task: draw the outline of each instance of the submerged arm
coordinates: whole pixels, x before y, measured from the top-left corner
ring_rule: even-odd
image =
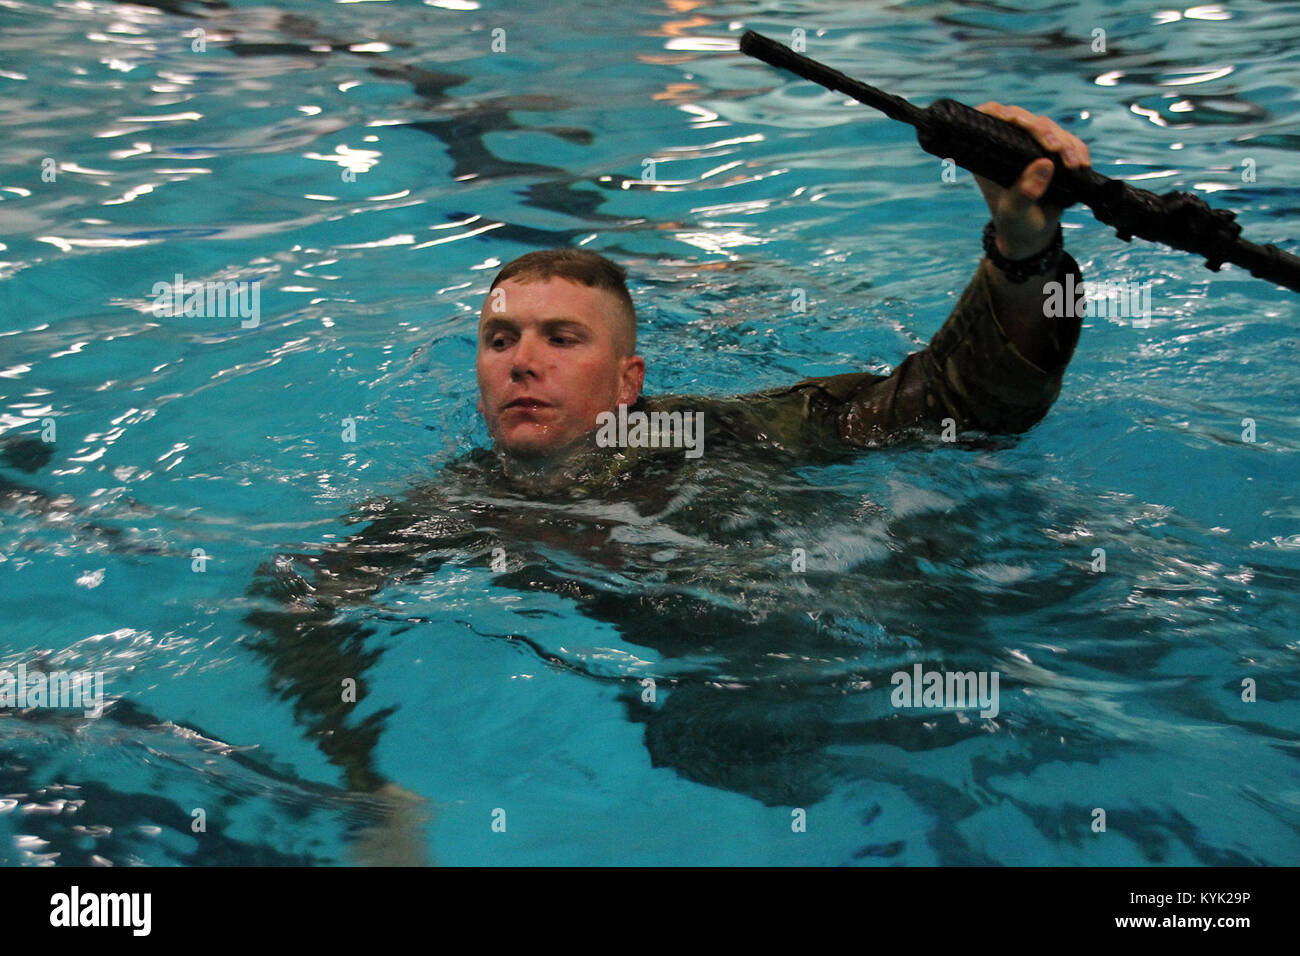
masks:
[[[453,527],[442,522],[431,528],[432,517],[383,498],[353,519],[368,522],[366,529],[316,554],[279,555],[273,565],[263,565],[249,594],[273,599],[247,613],[245,620],[260,632],[251,644],[266,660],[277,695],[292,703],[296,720],[305,726],[327,758],[343,771],[349,788],[365,792],[377,792],[389,782],[373,768],[373,753],[391,708],[381,709],[358,721],[354,716],[356,703],[344,699],[343,680],[356,681],[354,701],[363,702],[367,691],[366,674],[382,653],[367,640],[376,629],[344,614],[349,607],[363,606],[390,583],[409,573],[434,571],[441,563],[440,554],[459,540]],[[310,579],[297,569],[298,564],[311,570]]]

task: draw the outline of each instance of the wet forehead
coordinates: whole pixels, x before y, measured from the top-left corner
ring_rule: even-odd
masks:
[[[601,328],[610,329],[619,312],[619,303],[611,293],[562,278],[555,277],[547,280],[535,279],[528,280],[508,279],[487,294],[480,312],[480,324],[493,319],[499,319],[516,323],[529,322],[574,321]]]

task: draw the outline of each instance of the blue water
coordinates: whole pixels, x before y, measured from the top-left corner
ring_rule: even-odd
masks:
[[[657,512],[599,500],[570,505],[485,501],[443,469],[487,436],[475,413],[474,318],[496,267],[530,249],[581,243],[629,267],[651,392],[734,394],[843,370],[888,371],[936,331],[977,264],[985,207],[969,173],[950,183],[902,126],[734,52],[745,27],[788,41],[802,28],[809,54],[923,104],[939,96],[1015,103],[1049,115],[1090,143],[1095,169],[1160,191],[1185,188],[1238,212],[1247,236],[1298,252],[1300,3],[1246,2],[1173,11],[1155,3],[1030,4],[1031,12],[965,3],[560,3],[0,3],[0,441],[54,432],[48,460],[0,467],[0,666],[102,671],[109,705],[100,719],[52,709],[0,710],[0,860],[7,864],[256,864],[418,861],[452,864],[1295,864],[1300,858],[1300,664],[1295,630],[1300,543],[1295,295],[1230,267],[1215,275],[1186,253],[1117,238],[1079,208],[1065,214],[1067,245],[1089,279],[1152,283],[1152,324],[1090,317],[1053,411],[1027,435],[975,445],[891,448],[833,466],[703,473]],[[477,534],[348,608],[325,635],[289,650],[252,622],[277,602],[254,587],[279,555],[316,555],[365,526],[344,516],[423,485],[441,492],[417,519],[467,521]],[[1001,674],[1000,714],[891,707],[891,674],[914,666]],[[154,315],[150,290],[180,273],[190,280],[260,281],[261,321]],[[362,682],[361,699],[325,731],[318,714],[348,675]],[[389,788],[352,784],[327,736]],[[792,548],[807,550],[808,572],[789,571]],[[491,568],[492,546],[511,555],[507,572]]]

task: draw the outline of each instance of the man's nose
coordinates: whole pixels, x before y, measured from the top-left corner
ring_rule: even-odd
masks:
[[[512,379],[518,381],[528,376],[537,377],[539,372],[538,364],[540,357],[539,343],[534,335],[525,332],[520,338],[512,354],[511,373]]]

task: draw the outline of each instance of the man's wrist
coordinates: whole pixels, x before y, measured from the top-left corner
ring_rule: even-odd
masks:
[[[1028,242],[1022,241],[1014,241],[1007,238],[995,229],[995,240],[997,251],[1008,260],[1021,260],[1034,257],[1046,250],[1053,240],[1053,234],[1049,233],[1044,236]]]
[[[994,222],[990,220],[984,229],[983,244],[985,253],[992,263],[1012,282],[1018,284],[1025,282],[1030,276],[1054,274],[1057,270],[1064,254],[1062,231],[1059,222],[1048,236],[1022,241],[1009,240],[997,230]]]

